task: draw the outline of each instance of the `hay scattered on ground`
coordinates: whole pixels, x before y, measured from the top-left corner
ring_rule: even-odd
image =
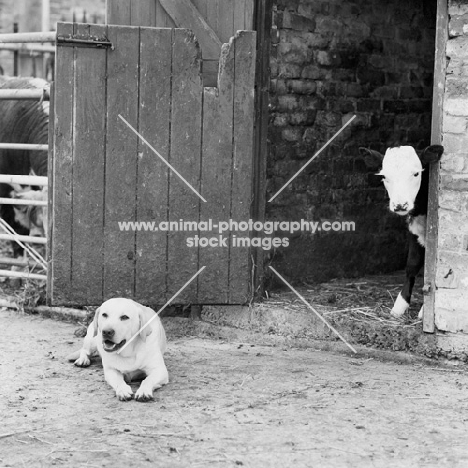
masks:
[[[355,321],[372,322],[378,322],[396,326],[416,326],[420,321],[417,316],[423,303],[422,288],[423,281],[422,277],[418,277],[414,288],[410,312],[400,319],[395,319],[390,313],[392,306],[402,287],[404,280],[404,272],[388,275],[371,276],[353,280],[345,279],[339,279],[320,284],[299,286],[295,289],[325,318],[330,320],[351,319]],[[293,311],[307,311],[306,307],[292,291],[285,290],[283,291],[270,293],[262,306],[266,308],[280,308]]]

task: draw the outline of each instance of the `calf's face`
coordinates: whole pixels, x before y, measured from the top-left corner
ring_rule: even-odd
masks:
[[[382,168],[378,175],[382,176],[385,187],[389,196],[389,207],[392,212],[402,216],[406,215],[414,208],[414,204],[421,185],[421,177],[423,169],[421,162],[415,150],[410,146],[404,146],[400,147],[387,149],[382,162]]]
[[[47,230],[47,206],[13,205],[15,221],[25,228],[29,229],[29,236],[45,237]],[[47,201],[47,187],[43,190],[32,190],[28,187],[24,188],[15,184],[13,187],[14,190],[10,193],[11,198],[16,198],[21,199]]]
[[[443,152],[443,147],[439,145],[433,145],[424,149],[419,157],[413,147],[409,146],[404,146],[388,148],[384,156],[376,151],[363,148],[360,149],[361,154],[367,158],[369,156],[374,160],[381,161],[381,170],[377,175],[381,176],[389,197],[389,207],[391,211],[399,215],[404,216],[411,212],[414,208],[416,199],[421,186],[422,174],[425,166],[430,163],[439,161]]]

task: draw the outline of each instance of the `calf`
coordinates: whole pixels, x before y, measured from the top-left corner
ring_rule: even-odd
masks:
[[[13,205],[14,217],[15,222],[27,229],[30,236],[45,237],[47,232],[47,206],[25,205]],[[47,196],[48,192],[46,187],[42,190],[33,190],[29,187],[23,188],[14,187],[14,190],[10,193],[11,197],[15,199],[44,201],[47,202]]]
[[[403,287],[397,298],[391,311],[392,316],[400,317],[408,310],[410,302],[415,279],[424,262],[428,192],[429,174],[427,169],[429,164],[440,161],[443,151],[443,147],[438,145],[432,145],[423,150],[419,157],[412,146],[389,147],[384,155],[372,150],[361,148],[361,154],[369,155],[382,161],[382,169],[377,175],[381,176],[389,197],[389,207],[391,211],[401,216],[406,216],[409,230],[409,249],[406,267],[406,279]],[[418,316],[422,318],[422,308]]]
[[[0,143],[48,144],[49,103],[29,100],[0,100]],[[0,149],[0,174],[28,175],[32,173],[41,176],[47,176],[47,151],[35,151]],[[21,78],[0,76],[0,89],[20,89],[43,88],[49,86],[45,80],[34,78]],[[29,220],[25,220],[24,216],[16,216],[20,221],[15,220],[15,208],[11,205],[1,205],[0,210],[0,215],[7,222],[20,234],[30,234]],[[11,197],[12,188],[9,184],[0,183],[0,197]],[[15,256],[22,250],[14,243]],[[39,210],[35,209],[27,211],[28,215]]]

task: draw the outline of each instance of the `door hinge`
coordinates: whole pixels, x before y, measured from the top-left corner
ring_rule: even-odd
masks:
[[[102,37],[85,35],[58,35],[56,40],[57,46],[68,47],[78,47],[101,48],[110,48],[113,50],[114,48],[111,42],[106,37]]]
[[[422,291],[424,295],[429,295],[431,291],[431,284],[427,284],[427,283],[423,285]]]

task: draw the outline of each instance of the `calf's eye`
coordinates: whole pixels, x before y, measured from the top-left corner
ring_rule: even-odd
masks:
[[[414,177],[418,177],[420,174],[420,172],[416,172],[415,174],[414,172]]]
[[[124,315],[123,315],[119,318],[123,321],[128,320],[129,318],[128,316]]]
[[[107,318],[108,316],[108,314],[107,313],[103,313],[102,316],[102,317]]]

